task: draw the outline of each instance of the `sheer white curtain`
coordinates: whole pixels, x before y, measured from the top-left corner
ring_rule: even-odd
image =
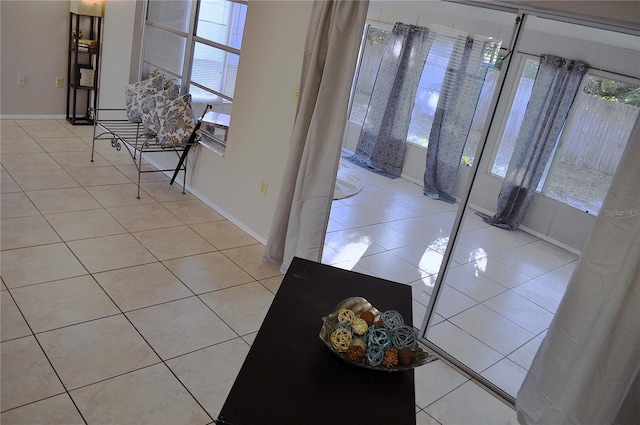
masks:
[[[640,194],[638,187],[640,180],[640,168],[637,163],[640,156],[640,121],[637,120],[589,240],[548,331],[517,396],[516,405],[519,421],[523,424],[588,424],[637,423],[640,401],[637,397],[640,360]]]
[[[314,1],[307,39],[301,79],[299,104],[281,190],[263,258],[264,262],[281,263],[283,272],[287,269],[294,256],[316,261],[320,260],[332,198],[346,118],[349,96],[368,7],[368,1],[333,1]]]

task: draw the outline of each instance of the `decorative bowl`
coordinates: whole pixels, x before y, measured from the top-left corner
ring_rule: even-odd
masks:
[[[390,372],[408,370],[412,369],[430,362],[437,359],[434,355],[430,355],[417,345],[413,350],[413,359],[411,363],[404,365],[398,364],[392,367],[388,367],[381,364],[377,366],[373,366],[366,361],[362,363],[350,360],[345,353],[336,349],[331,342],[331,335],[339,322],[338,317],[338,312],[343,309],[350,309],[358,318],[364,311],[371,311],[375,321],[379,320],[381,312],[377,309],[365,299],[361,297],[352,297],[344,300],[336,306],[333,312],[322,318],[322,326],[319,336],[326,346],[337,356],[348,363],[361,367],[369,369]]]

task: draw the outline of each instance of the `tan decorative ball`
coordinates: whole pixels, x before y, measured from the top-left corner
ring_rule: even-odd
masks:
[[[353,320],[353,322],[351,322],[351,326],[354,332],[358,335],[364,335],[368,328],[367,322],[363,319],[358,317]]]
[[[351,324],[354,319],[356,318],[355,314],[352,310],[344,308],[339,310],[338,315],[338,322],[340,323],[347,324]]]
[[[348,349],[351,343],[352,336],[348,329],[342,328],[338,328],[332,333],[330,337],[332,345],[337,351],[344,352]]]

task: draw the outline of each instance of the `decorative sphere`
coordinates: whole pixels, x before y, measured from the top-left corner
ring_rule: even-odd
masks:
[[[344,329],[348,330],[353,336],[353,330],[350,324],[341,323],[337,323],[333,329],[333,331],[337,330],[338,329]]]
[[[389,368],[397,365],[398,363],[398,351],[397,349],[392,347],[385,351],[384,354],[382,362],[383,365]]]
[[[401,365],[406,366],[410,365],[413,361],[414,357],[414,354],[412,350],[407,347],[405,347],[400,350],[398,354],[398,358],[400,366]]]
[[[340,323],[349,324],[356,318],[355,314],[352,310],[344,308],[339,310],[338,315],[338,320]]]
[[[366,350],[366,345],[363,339],[358,337],[354,337],[356,338],[352,338],[351,346],[358,346],[362,348],[364,350]]]
[[[375,366],[379,366],[383,360],[384,354],[384,348],[378,345],[371,345],[367,347],[366,356],[366,361],[368,365]]]
[[[411,350],[415,349],[417,343],[414,331],[411,326],[404,325],[397,328],[391,332],[391,337],[392,345],[398,349],[402,349],[406,347],[410,348]]]
[[[384,312],[380,315],[380,319],[383,323],[385,328],[390,329],[388,330],[393,330],[403,325],[404,325],[404,320],[401,314],[394,310],[389,310]]]
[[[365,311],[360,314],[360,318],[362,318],[366,322],[368,326],[370,326],[374,323],[375,317],[373,313],[371,311],[367,310],[368,311]]]
[[[347,349],[346,354],[347,358],[352,361],[360,363],[364,363],[365,361],[365,351],[362,347],[354,345],[352,345]]]
[[[351,324],[351,326],[353,330],[353,332],[359,335],[364,335],[368,328],[368,326],[365,320],[364,319],[357,317],[359,318],[355,318]]]
[[[332,333],[330,337],[332,345],[337,351],[343,352],[347,350],[351,344],[352,336],[350,332],[346,329],[342,328],[338,328]]]
[[[365,342],[368,347],[375,345],[380,346],[383,350],[383,351],[390,347],[391,343],[391,337],[389,331],[383,328],[370,327],[365,334]]]

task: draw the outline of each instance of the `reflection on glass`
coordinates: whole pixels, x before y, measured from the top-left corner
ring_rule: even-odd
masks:
[[[156,66],[169,71],[177,75],[182,75],[183,67],[183,61],[186,45],[186,38],[158,28],[148,26],[147,29],[145,45],[145,61],[155,64]]]
[[[246,17],[247,5],[226,0],[201,0],[200,5],[196,33],[197,36],[220,44],[232,47],[240,50],[242,42]]]
[[[239,55],[200,43],[196,43],[195,47],[191,80],[196,83],[231,98],[233,97],[234,93],[239,61]]]
[[[357,261],[363,257],[373,243],[369,237],[365,236],[355,236],[347,238],[348,240],[340,243],[340,246],[336,249],[326,250],[323,254],[323,263],[333,264],[340,263],[346,260],[352,261],[346,268],[350,269],[357,264]]]
[[[172,28],[176,30],[186,32],[188,29],[188,22],[191,11],[191,1],[178,1],[164,0],[162,1],[149,1],[148,4],[147,19],[152,22]]]

